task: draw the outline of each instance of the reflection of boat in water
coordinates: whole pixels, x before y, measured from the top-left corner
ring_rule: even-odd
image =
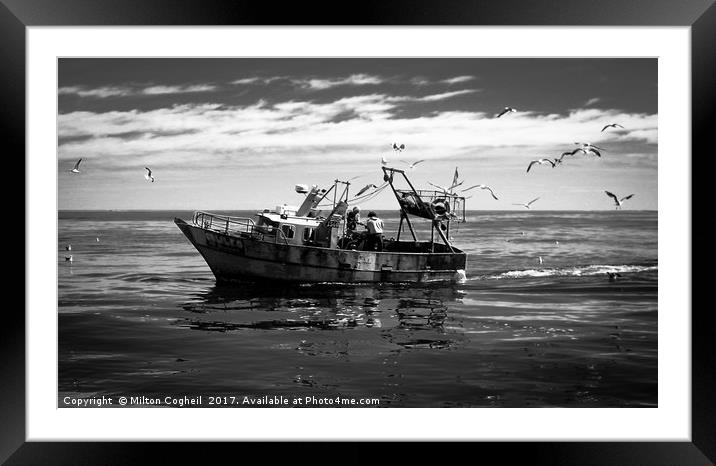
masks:
[[[196,330],[218,332],[229,332],[247,330],[345,330],[365,328],[377,328],[400,334],[401,341],[414,332],[445,333],[442,327],[447,315],[447,303],[458,301],[462,296],[457,288],[436,285],[432,288],[415,287],[397,284],[383,287],[363,286],[348,287],[337,285],[270,287],[259,283],[250,287],[243,287],[230,284],[218,284],[208,291],[198,294],[181,307],[192,314],[176,322],[175,325]]]
[[[400,206],[400,222],[396,237],[385,240],[382,251],[361,249],[361,243],[346,233],[345,216],[348,206],[348,194],[350,183],[337,180],[330,189],[320,189],[316,186],[306,193],[306,198],[300,207],[278,206],[275,211],[265,210],[257,214],[255,219],[217,215],[205,212],[196,212],[190,222],[175,218],[175,223],[204,258],[218,281],[261,279],[301,282],[407,282],[458,281],[464,278],[467,255],[448,241],[451,221],[464,219],[464,198],[448,192],[415,189],[402,170],[384,167],[384,179],[391,187]],[[419,241],[410,219],[410,215],[430,220],[432,224],[430,240]],[[334,190],[331,211],[324,215],[317,207]],[[396,187],[394,177],[401,174],[408,186],[401,189]],[[404,229],[409,231],[412,238],[400,240]],[[337,195],[340,185],[344,186],[342,194]]]

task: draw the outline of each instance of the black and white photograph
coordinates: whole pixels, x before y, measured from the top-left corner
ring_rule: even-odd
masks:
[[[499,58],[427,57],[57,58],[57,408],[658,408],[659,225],[658,200],[658,58]]]

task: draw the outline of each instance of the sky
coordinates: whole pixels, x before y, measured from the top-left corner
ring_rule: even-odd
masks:
[[[396,168],[406,169],[412,161],[425,160],[407,172],[416,188],[450,185],[457,167],[462,188],[478,184],[489,185],[500,200],[494,200],[485,189],[465,192],[468,210],[511,210],[539,196],[532,210],[603,210],[615,208],[605,189],[621,197],[634,194],[623,208],[657,210],[657,59],[651,58],[584,59],[496,58],[60,58],[58,78],[58,194],[60,210],[146,209],[151,210],[236,210],[272,208],[280,204],[299,205],[304,196],[293,191],[296,183],[329,187],[335,179],[352,180],[351,191],[382,182],[381,157]],[[604,149],[601,157],[575,154],[553,168],[548,164],[527,167],[532,160],[556,157],[577,147],[576,143],[588,142]],[[392,193],[387,189],[360,207],[390,210],[397,207]],[[145,180],[146,166],[151,168],[156,182]],[[506,105],[517,110],[496,119]],[[81,157],[80,174],[69,172]],[[393,143],[406,145],[402,152],[393,151]],[[611,122],[624,126],[600,131]]]

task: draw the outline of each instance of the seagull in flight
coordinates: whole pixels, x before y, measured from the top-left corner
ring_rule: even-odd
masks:
[[[360,190],[357,193],[354,197],[360,196],[362,194],[372,187],[372,188],[376,188],[378,187],[374,184],[368,184]]]
[[[623,276],[617,272],[606,272],[607,276],[608,275],[610,283],[611,282],[616,281],[617,278],[621,278]]]
[[[582,152],[586,153],[583,148],[578,148],[571,151],[566,151],[561,154],[560,159],[560,160],[566,155],[574,156],[576,153],[581,151]]]
[[[521,204],[517,203],[518,204],[513,203],[512,205],[519,205],[524,207],[528,209],[530,209],[530,205],[539,199],[541,199],[538,197],[529,202],[525,204]]]
[[[601,131],[602,132],[604,132],[606,129],[611,127],[616,128],[620,128],[624,129],[625,128],[621,125],[616,123],[612,123],[612,124],[605,125]]]
[[[455,195],[452,191],[454,190],[453,189],[463,184],[465,182],[463,181],[454,184],[447,188],[428,182],[428,184],[437,188],[445,194],[451,195]]]
[[[418,161],[411,163],[404,161],[403,162],[408,164],[408,169],[412,170],[419,164],[425,161],[426,160],[418,160]]]
[[[395,143],[394,142],[392,146],[393,150],[394,150],[398,152],[402,152],[405,148],[405,146],[404,144],[400,144],[399,146]]]
[[[599,147],[587,142],[588,143],[575,142],[575,144],[580,145],[582,146],[578,149],[582,151],[585,155],[589,155],[588,152],[592,152],[598,156],[601,157],[600,150],[606,150],[600,147]]]
[[[578,152],[582,152],[584,154],[589,156],[590,152],[594,154],[599,157],[601,157],[601,153],[594,147],[596,146],[586,146],[584,147],[580,147],[571,152],[571,156],[572,155]],[[562,155],[570,153],[566,152]]]
[[[499,118],[504,115],[508,113],[514,112],[518,111],[516,109],[509,107],[505,107],[500,113],[496,115],[496,118]]]
[[[467,188],[462,190],[461,191],[461,192],[465,192],[475,188],[485,189],[489,191],[494,199],[498,200],[497,196],[494,193],[492,189],[488,186],[482,184],[478,184]]]
[[[531,163],[529,164],[526,172],[529,172],[531,168],[534,164],[543,164],[547,163],[551,164],[552,168],[556,167],[555,166],[555,162],[548,158],[542,158],[542,159],[531,161]]]
[[[623,202],[629,199],[635,195],[631,194],[620,199],[614,194],[610,192],[606,191],[605,190],[606,195],[614,199],[616,209],[621,209]]]
[[[81,158],[75,163],[74,167],[69,171],[72,173],[80,173],[79,166],[82,160],[82,158]]]
[[[145,179],[147,180],[151,180],[151,182],[153,182],[155,181],[153,176],[152,175],[152,170],[147,167],[144,168],[147,170],[147,174],[145,174]]]

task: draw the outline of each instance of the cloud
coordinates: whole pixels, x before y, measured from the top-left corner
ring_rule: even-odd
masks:
[[[477,92],[477,90],[471,89],[466,89],[464,90],[460,90],[451,92],[447,92],[438,94],[434,94],[426,96],[416,99],[416,100],[424,102],[431,102],[448,99],[456,96],[461,95]]]
[[[381,77],[364,74],[355,74],[344,78],[330,79],[311,79],[293,80],[292,82],[300,87],[316,90],[323,90],[340,86],[356,86],[375,85],[382,84],[384,81]]]
[[[451,78],[442,80],[441,82],[447,84],[451,85],[454,84],[467,82],[475,79],[475,76],[464,75],[462,76],[458,76]]]
[[[84,86],[69,86],[58,88],[58,94],[67,95],[75,95],[85,98],[99,98],[122,97],[141,95],[159,95],[189,93],[207,92],[216,90],[217,86],[209,84],[200,84],[196,85],[178,85],[168,86],[164,85],[140,86],[106,86],[94,88],[88,88]]]
[[[230,84],[239,85],[260,84],[264,85],[269,84],[275,81],[289,79],[283,76],[265,77],[261,77],[255,76],[253,77],[249,77],[237,79],[230,82]]]
[[[65,87],[58,88],[58,94],[69,95],[73,94],[82,97],[102,98],[122,96],[127,96],[132,94],[132,89],[126,87],[108,86],[88,89],[82,86],[69,86]]]
[[[476,79],[475,76],[468,75],[464,75],[433,81],[420,77],[414,77],[409,79],[394,77],[384,77],[366,74],[354,74],[346,77],[328,78],[304,78],[300,79],[283,76],[262,77],[258,76],[240,78],[232,81],[231,84],[238,85],[245,85],[260,84],[265,85],[280,80],[286,80],[296,87],[313,90],[325,90],[343,86],[362,86],[388,84],[409,84],[420,86],[441,84],[446,85],[453,85],[468,82]]]
[[[344,97],[326,102],[299,100],[270,104],[264,101],[242,106],[229,106],[217,104],[186,104],[160,109],[100,112],[77,111],[58,115],[60,160],[75,160],[82,156],[94,156],[97,169],[115,170],[141,166],[145,163],[168,167],[249,167],[281,165],[298,165],[307,170],[333,163],[374,163],[383,155],[391,156],[390,143],[397,140],[409,146],[409,158],[441,159],[478,158],[499,155],[501,163],[521,165],[526,157],[556,155],[574,146],[574,141],[589,141],[607,148],[605,157],[618,157],[620,153],[637,154],[629,157],[629,163],[639,164],[641,159],[646,157],[650,166],[654,163],[658,138],[657,115],[590,108],[574,110],[566,114],[542,114],[521,112],[499,119],[481,111],[449,110],[423,112],[417,117],[402,117],[402,110],[417,103],[433,103],[476,91],[472,88],[449,92],[419,96],[393,95],[378,93]],[[618,121],[626,128],[622,131],[600,133],[603,121]]]
[[[209,85],[203,84],[205,85],[177,86],[152,86],[142,89],[140,93],[148,95],[173,94],[185,93],[204,92],[213,91],[217,89],[217,87],[213,85]]]

